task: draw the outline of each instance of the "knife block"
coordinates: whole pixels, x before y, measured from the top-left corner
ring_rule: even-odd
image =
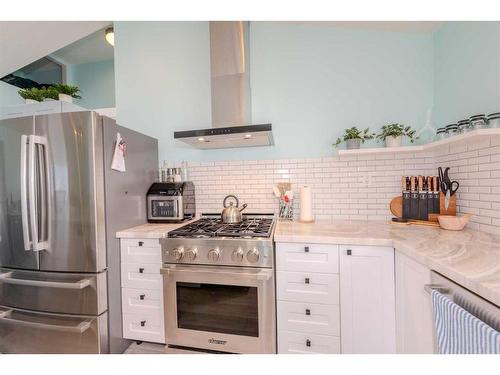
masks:
[[[448,210],[445,209],[445,194],[441,192],[440,193],[440,215],[447,215],[456,216],[456,194],[452,195],[450,199]]]

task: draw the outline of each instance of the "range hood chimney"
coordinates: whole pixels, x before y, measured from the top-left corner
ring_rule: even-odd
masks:
[[[209,23],[210,37],[211,90],[212,128],[196,130],[174,132],[174,138],[184,142],[198,149],[211,149],[258,146],[268,146],[274,144],[271,124],[251,125],[251,107],[249,59],[249,22],[237,21],[216,21]]]

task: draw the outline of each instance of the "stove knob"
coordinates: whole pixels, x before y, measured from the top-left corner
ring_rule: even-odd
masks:
[[[252,263],[256,263],[258,262],[260,257],[259,252],[256,248],[253,249],[247,252],[246,256],[248,261]]]
[[[188,261],[194,261],[197,257],[198,253],[197,248],[192,248],[194,249],[188,249],[185,254],[185,259],[186,257]]]
[[[169,252],[169,256],[170,260],[175,261],[180,261],[183,257],[184,253],[184,249],[181,247],[177,247],[179,248],[175,248]]]
[[[208,253],[208,259],[212,262],[216,262],[219,260],[220,256],[220,250],[216,248],[217,249],[211,249]]]
[[[242,249],[234,250],[231,257],[233,262],[241,262],[243,261],[244,253]]]

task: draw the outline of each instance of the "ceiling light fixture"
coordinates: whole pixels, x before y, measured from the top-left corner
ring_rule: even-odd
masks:
[[[247,134],[243,137],[246,139],[248,139],[252,137],[252,134]]]
[[[202,137],[201,137],[199,138],[198,139],[199,142],[203,142],[206,140]]]
[[[114,28],[112,27],[110,27],[105,30],[105,38],[108,43],[112,46],[114,46]]]

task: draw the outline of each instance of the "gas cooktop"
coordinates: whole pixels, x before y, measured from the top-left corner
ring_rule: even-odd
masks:
[[[226,224],[222,222],[220,215],[216,214],[204,214],[200,219],[179,228],[168,233],[168,238],[211,238],[215,237],[244,238],[267,238],[271,237],[275,221],[273,214],[244,214],[242,223],[232,224]]]

